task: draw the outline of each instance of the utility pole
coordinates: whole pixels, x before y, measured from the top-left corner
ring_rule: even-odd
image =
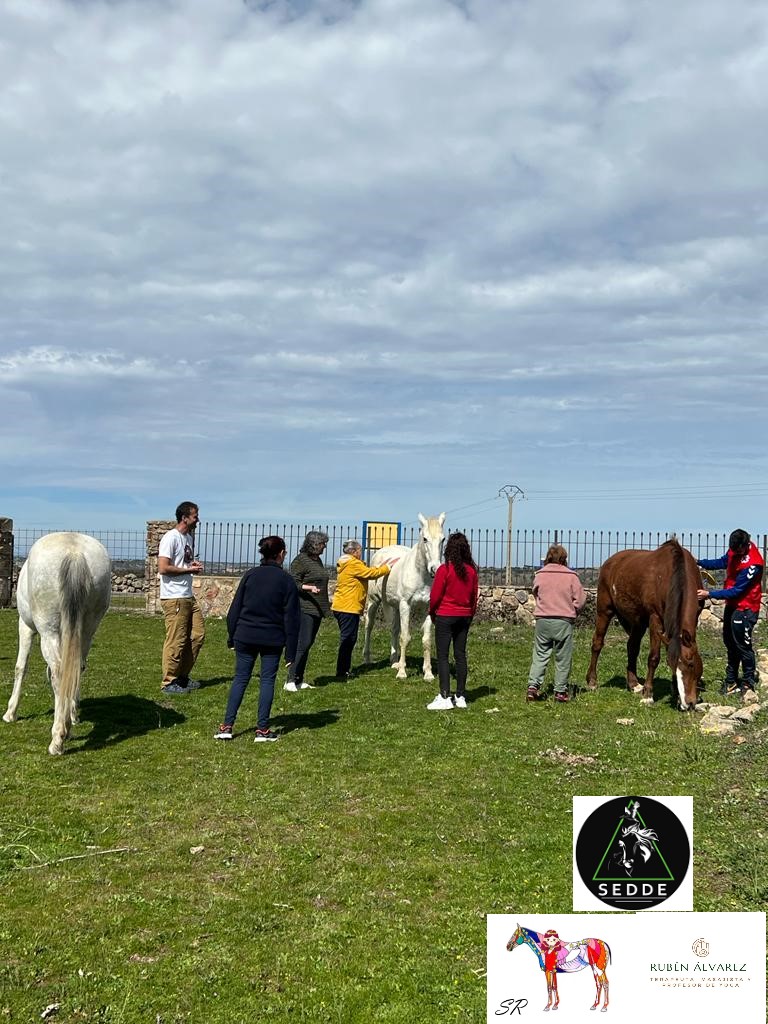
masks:
[[[505,581],[508,586],[511,582],[512,550],[512,536],[513,504],[516,498],[524,498],[525,496],[521,488],[516,485],[508,484],[502,487],[499,491],[499,497],[506,497],[508,502],[507,542],[506,549],[506,562]]]

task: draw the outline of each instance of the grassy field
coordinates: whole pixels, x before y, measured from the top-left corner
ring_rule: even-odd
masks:
[[[386,662],[388,637],[376,636],[376,663],[347,684],[331,683],[336,637],[335,624],[325,622],[309,665],[321,685],[299,694],[277,691],[273,724],[284,732],[279,743],[253,745],[257,686],[247,693],[233,743],[215,743],[211,736],[222,715],[233,665],[222,622],[213,621],[195,673],[204,687],[188,696],[160,699],[161,620],[113,613],[101,625],[83,684],[82,717],[62,758],[47,755],[53,705],[38,651],[34,654],[17,724],[1,724],[0,873],[4,898],[0,927],[0,1021],[37,1021],[47,1005],[59,1004],[55,1022],[249,1024],[255,1020],[323,1022],[477,1022],[485,1017],[485,913],[566,913],[571,905],[571,799],[573,795],[678,794],[694,796],[695,910],[764,910],[768,892],[766,724],[761,715],[744,731],[747,743],[701,735],[697,717],[680,714],[669,705],[669,675],[661,669],[655,707],[645,707],[623,687],[623,635],[612,630],[601,663],[601,689],[566,705],[526,705],[524,695],[533,634],[508,626],[500,636],[481,623],[470,634],[469,710],[430,714],[423,707],[437,689],[419,678],[415,646],[406,683],[396,681]],[[0,680],[7,700],[15,657],[16,613],[0,611]],[[715,692],[725,666],[719,636],[701,636],[709,695]],[[573,679],[585,676],[591,632],[578,631]]]

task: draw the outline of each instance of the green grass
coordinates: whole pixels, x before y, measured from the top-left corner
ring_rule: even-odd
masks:
[[[61,1003],[56,1022],[239,1024],[256,1020],[324,1022],[476,1022],[485,1013],[485,913],[562,913],[571,912],[571,799],[573,795],[688,794],[694,797],[695,910],[763,910],[768,893],[766,746],[762,716],[745,729],[746,744],[700,734],[697,716],[681,715],[670,706],[668,672],[661,670],[655,707],[644,707],[623,685],[624,642],[620,632],[611,632],[600,664],[601,689],[568,705],[527,705],[523,699],[532,643],[531,631],[508,627],[500,638],[478,623],[470,633],[470,709],[440,714],[424,711],[437,687],[420,679],[415,644],[407,682],[398,682],[387,665],[388,637],[376,635],[375,666],[346,685],[328,684],[294,695],[277,688],[272,722],[285,731],[279,744],[252,744],[257,687],[248,690],[232,743],[214,743],[212,733],[222,716],[233,665],[222,622],[212,620],[195,674],[205,685],[190,696],[162,699],[158,691],[163,622],[134,615],[109,615],[101,625],[83,684],[82,718],[60,759],[47,755],[53,703],[36,649],[16,724],[0,723],[3,769],[0,785],[0,871],[4,895],[0,927],[0,1021],[33,1021],[51,1003]],[[15,658],[16,613],[0,611],[0,676],[7,699]],[[327,622],[311,655],[310,675],[330,677],[335,657],[336,624]],[[724,670],[720,637],[702,634],[706,681],[713,692]],[[573,679],[585,677],[591,632],[578,631]],[[552,749],[596,757],[594,764],[571,766]]]

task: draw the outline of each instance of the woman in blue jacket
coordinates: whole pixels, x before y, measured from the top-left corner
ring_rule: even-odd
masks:
[[[300,606],[297,588],[293,579],[281,568],[287,551],[282,537],[270,536],[260,540],[259,551],[262,557],[260,565],[247,571],[240,582],[227,616],[228,646],[234,648],[236,656],[235,674],[229,693],[224,721],[214,735],[214,739],[231,740],[236,716],[253,672],[257,658],[261,657],[258,715],[255,742],[270,742],[278,739],[278,734],[269,728],[269,720],[281,653],[284,648],[286,665],[290,666],[295,658],[300,625]]]

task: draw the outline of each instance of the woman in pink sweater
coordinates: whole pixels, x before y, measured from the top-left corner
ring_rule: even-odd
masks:
[[[468,631],[477,607],[478,591],[478,574],[466,536],[456,531],[447,538],[444,554],[444,564],[437,569],[431,589],[429,613],[435,625],[435,634],[440,692],[426,708],[430,710],[466,709],[465,693],[467,674],[466,646]],[[457,684],[455,702],[451,697],[450,685],[449,654],[451,642],[453,642]]]
[[[574,620],[585,604],[586,596],[578,576],[567,565],[567,551],[559,544],[549,546],[543,567],[535,574],[533,591],[536,602],[534,614],[536,619],[533,656],[528,680],[527,701],[537,701],[545,698],[540,690],[552,652],[555,656],[555,671],[554,694],[556,702],[565,702],[569,700],[569,681],[572,658]]]

